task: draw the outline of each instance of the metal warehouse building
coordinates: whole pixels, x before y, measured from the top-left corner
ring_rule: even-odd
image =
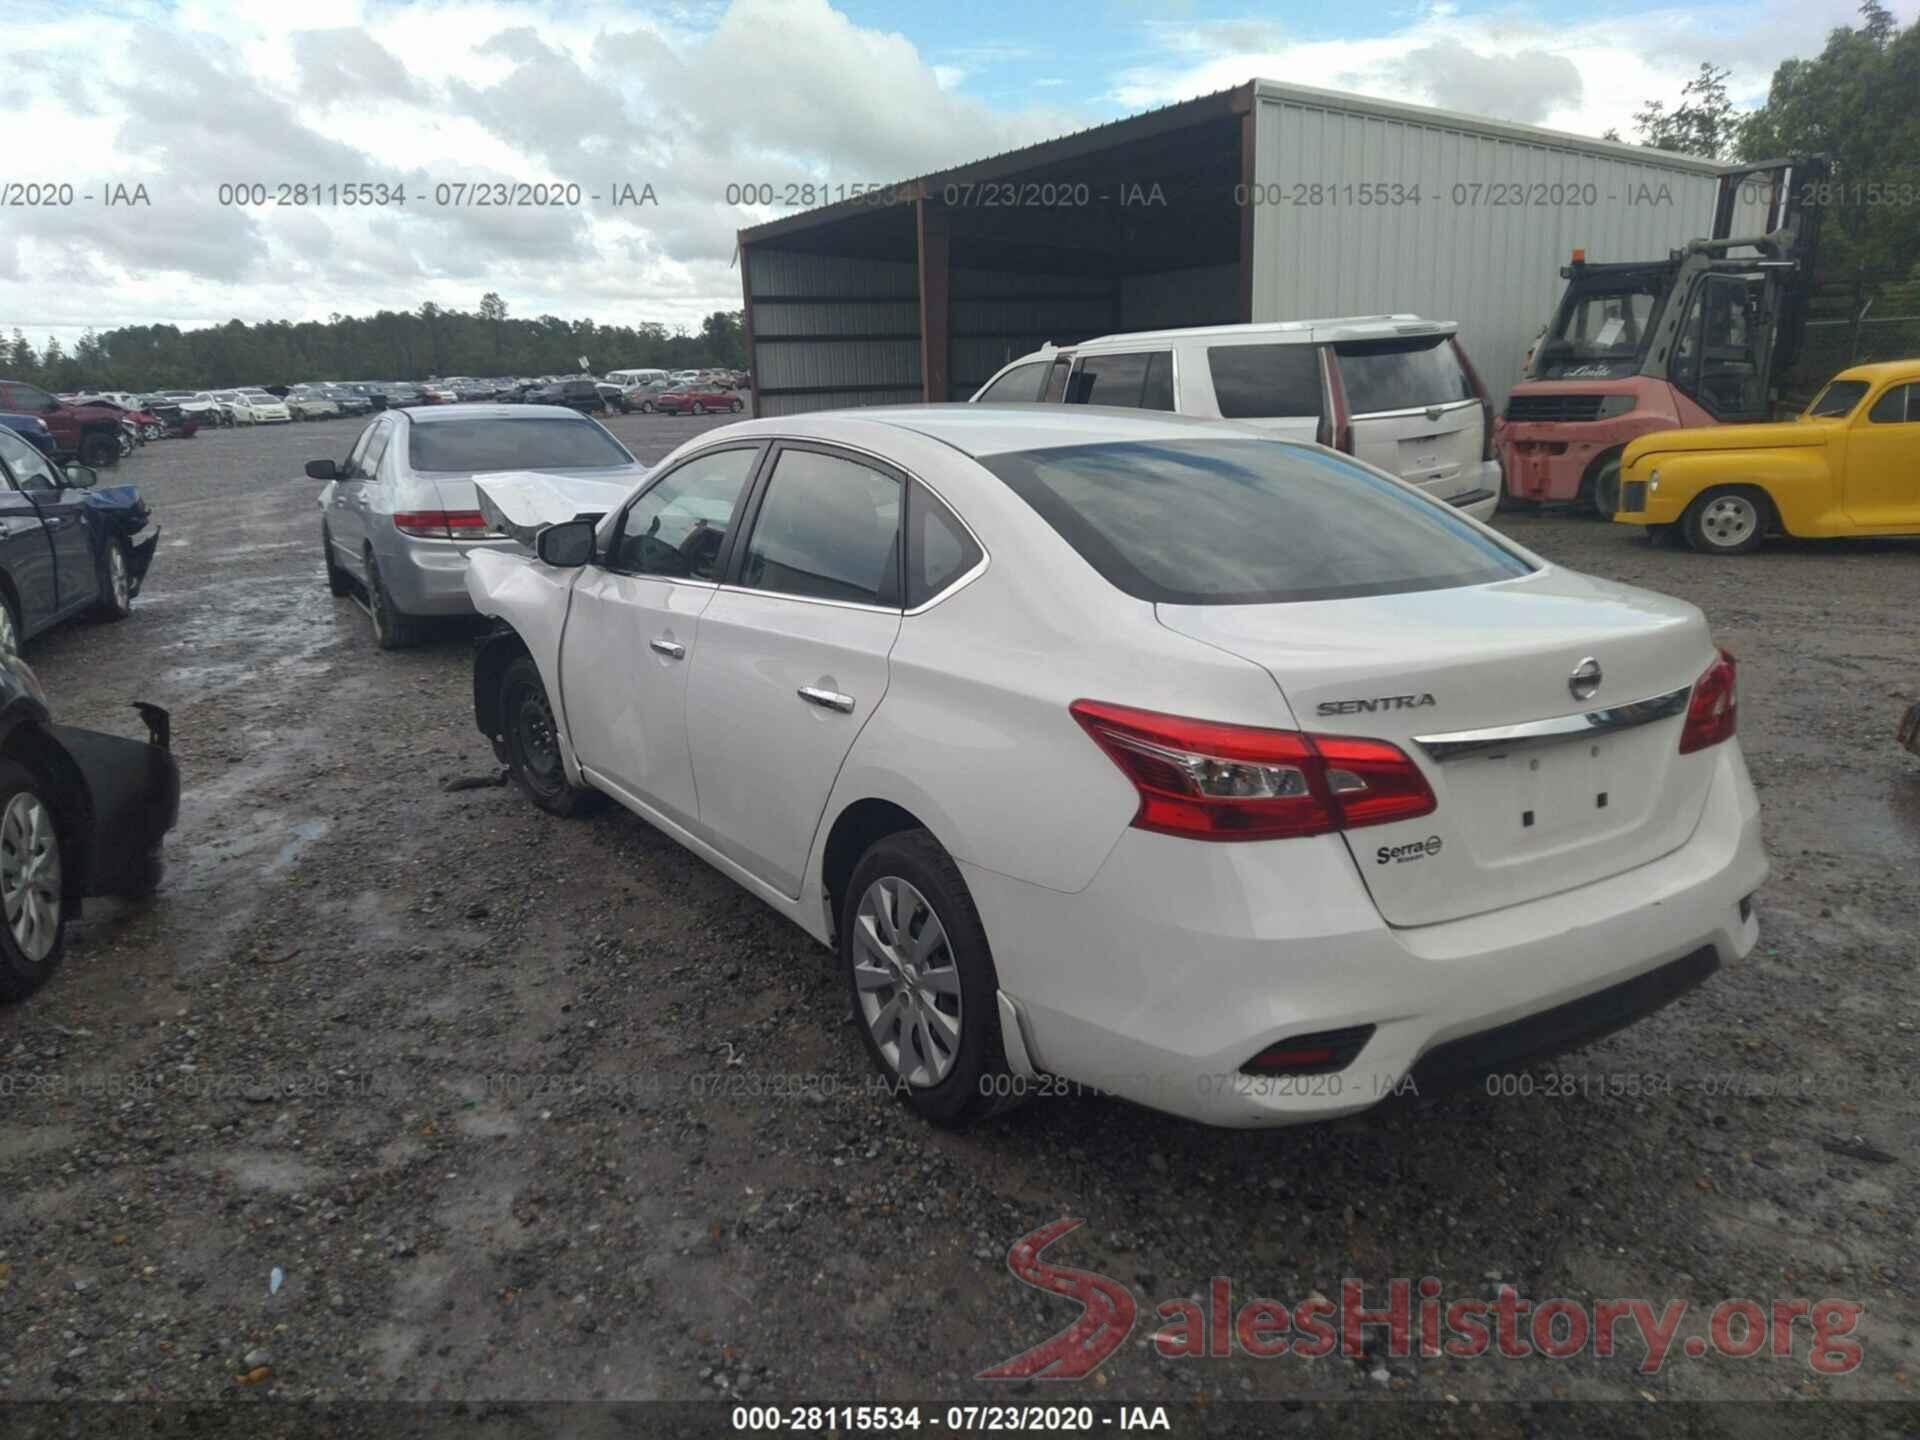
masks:
[[[1009,359],[1051,343],[1148,328],[1402,312],[1460,322],[1462,340],[1498,404],[1518,377],[1524,352],[1555,306],[1570,250],[1583,246],[1592,260],[1652,258],[1710,231],[1719,183],[1709,161],[1482,118],[1269,81],[1244,85],[744,229],[739,236],[746,323],[758,414],[967,397]],[[1764,229],[1765,200],[1743,196],[1733,234]]]

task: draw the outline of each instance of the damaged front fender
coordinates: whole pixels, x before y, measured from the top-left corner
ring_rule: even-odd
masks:
[[[118,539],[126,544],[130,595],[137,595],[156,552],[161,526],[152,522],[150,509],[134,486],[113,486],[87,490],[86,498],[90,520],[105,543]]]

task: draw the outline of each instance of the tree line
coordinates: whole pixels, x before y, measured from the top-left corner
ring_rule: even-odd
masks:
[[[443,308],[429,301],[413,311],[384,310],[367,316],[332,315],[324,321],[246,323],[236,319],[222,325],[184,330],[172,325],[127,326],[85,335],[69,350],[52,336],[38,350],[20,330],[0,339],[0,375],[58,391],[195,389],[296,383],[307,380],[422,380],[439,375],[516,376],[575,372],[583,355],[596,374],[615,368],[746,368],[741,312],[714,311],[695,334],[654,323],[625,326],[551,316],[512,318],[499,294],[488,291],[474,312]]]
[[[1820,235],[1819,271],[1829,276],[1872,275],[1920,280],[1920,20],[1903,28],[1877,0],[1859,6],[1860,25],[1835,27],[1818,57],[1784,60],[1775,70],[1765,103],[1750,111],[1738,112],[1726,93],[1727,69],[1704,62],[1671,109],[1660,99],[1649,100],[1636,115],[1636,142],[1667,150],[1748,162],[1824,152],[1833,168]]]

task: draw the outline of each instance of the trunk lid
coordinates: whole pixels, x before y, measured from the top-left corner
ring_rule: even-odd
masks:
[[[512,482],[496,487],[503,493],[518,493],[521,486],[534,485],[547,499],[547,512],[533,527],[590,514],[597,517],[620,505],[640,477],[633,467],[553,472],[482,472],[463,474],[444,472],[421,473],[419,478],[430,481],[444,511],[483,511],[496,533],[470,540],[456,539],[454,543],[463,553],[478,547],[495,547],[512,542],[512,525],[504,522],[501,510],[484,504],[476,481]]]
[[[1446,500],[1476,488],[1484,441],[1485,409],[1451,341],[1452,327],[1421,325],[1390,337],[1336,340],[1330,349],[1345,403],[1354,456]]]
[[[1690,604],[1565,571],[1550,568],[1523,578],[1474,587],[1294,604],[1158,606],[1162,624],[1262,665],[1274,677],[1301,730],[1391,740],[1419,766],[1434,791],[1438,808],[1422,818],[1344,832],[1355,863],[1384,918],[1396,927],[1439,923],[1559,893],[1653,861],[1683,844],[1698,823],[1710,780],[1714,752],[1678,753],[1685,698],[1662,711],[1622,711],[1619,707],[1687,691],[1715,656],[1704,616]],[[1570,677],[1589,658],[1602,667],[1600,686],[1586,699],[1576,699]],[[1487,737],[1479,732],[1539,722],[1561,722],[1568,734]],[[1586,717],[1639,722],[1616,729],[1595,728]]]

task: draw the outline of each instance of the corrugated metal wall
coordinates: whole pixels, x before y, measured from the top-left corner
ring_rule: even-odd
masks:
[[[956,267],[951,273],[950,311],[949,400],[965,400],[1007,362],[1046,344],[1068,344],[1117,328],[1118,294],[1113,282],[1102,277],[1020,273]]]
[[[1552,312],[1564,285],[1558,270],[1578,246],[1594,261],[1656,259],[1685,241],[1710,234],[1718,181],[1694,169],[1473,130],[1467,125],[1345,110],[1261,94],[1257,115],[1253,318],[1279,320],[1406,311],[1460,322],[1462,340],[1498,404],[1519,376],[1523,355]],[[1374,181],[1419,187],[1419,202],[1360,204],[1361,191],[1346,188]],[[1755,233],[1764,217],[1764,203],[1756,194],[1737,219],[1735,234]],[[1317,198],[1295,186],[1323,186]]]
[[[760,393],[755,396],[755,414],[765,416],[862,405],[910,402],[920,398],[921,375],[916,266],[912,264],[748,247],[746,264]]]
[[[1122,281],[1119,331],[1131,331],[1234,323],[1239,320],[1239,268],[1236,263],[1216,266],[1189,268],[1127,277]]]

